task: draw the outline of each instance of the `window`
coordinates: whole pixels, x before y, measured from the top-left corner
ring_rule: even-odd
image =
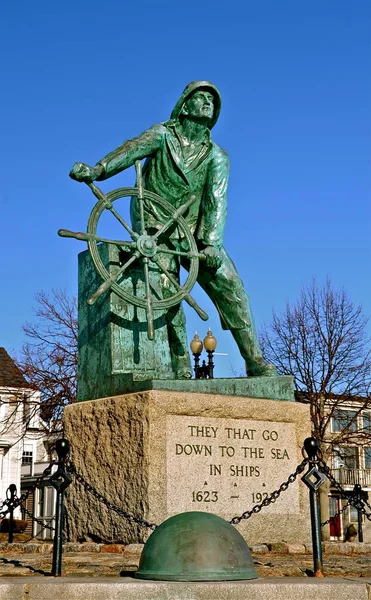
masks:
[[[354,506],[350,505],[349,508],[349,518],[350,522],[357,522],[358,520],[358,512],[356,508]]]
[[[332,497],[329,497],[329,516],[332,518],[338,514],[340,506],[339,505],[339,498],[334,496],[330,496]]]
[[[363,415],[363,429],[368,430],[366,431],[371,431],[371,413],[369,412],[363,412],[362,417]]]
[[[371,469],[371,449],[370,447],[366,447],[365,449],[364,447],[364,457],[365,469]]]
[[[348,427],[350,432],[355,432],[357,429],[357,411],[335,409],[333,412],[332,418],[331,420],[332,432],[340,432]]]
[[[53,517],[55,508],[54,488],[47,486],[39,490],[38,501],[38,516],[45,517]]]
[[[33,446],[29,444],[25,444],[23,449],[22,460],[22,465],[32,464],[33,462]]]
[[[358,469],[358,450],[356,447],[346,446],[340,447],[334,447],[334,468],[343,468],[347,469],[352,470]]]

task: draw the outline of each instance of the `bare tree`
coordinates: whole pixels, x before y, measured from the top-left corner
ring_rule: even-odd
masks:
[[[369,340],[367,336],[367,320],[360,306],[355,306],[344,290],[334,291],[329,280],[320,288],[314,279],[309,286],[304,288],[298,301],[292,305],[287,304],[281,317],[274,313],[271,325],[263,330],[260,340],[264,357],[268,362],[276,365],[279,374],[288,374],[294,377],[297,399],[309,403],[312,426],[312,435],[318,439],[325,462],[331,461],[334,468],[338,459],[346,465],[347,457],[358,446],[371,447],[371,402],[370,391],[371,369],[371,356]],[[329,504],[328,499],[329,481],[319,489],[323,521],[329,520]],[[328,525],[322,528],[322,539],[330,539],[330,530]]]
[[[340,443],[360,444],[371,440],[371,432],[369,426],[362,429],[353,427],[360,413],[366,408],[371,408],[370,388],[371,374],[371,356],[369,340],[367,336],[367,319],[364,315],[360,306],[355,306],[343,289],[337,291],[333,289],[329,279],[321,288],[314,279],[309,286],[304,288],[298,301],[292,305],[287,304],[282,315],[273,314],[273,320],[270,326],[265,328],[260,337],[263,354],[266,360],[276,365],[279,374],[291,374],[294,378],[298,397],[310,404],[313,435],[322,443],[322,451],[327,454]],[[352,418],[345,423],[343,429],[329,437],[329,425],[331,419],[340,415],[339,410],[345,403],[355,407],[351,414]]]
[[[54,290],[50,295],[42,291],[36,295],[35,315],[38,320],[34,323],[25,323],[23,329],[29,341],[23,345],[20,358],[17,362],[18,366],[32,388],[40,389],[41,395],[41,415],[44,421],[48,422],[51,430],[59,424],[65,406],[76,401],[76,394],[78,351],[77,303],[75,298],[71,299],[64,291]]]

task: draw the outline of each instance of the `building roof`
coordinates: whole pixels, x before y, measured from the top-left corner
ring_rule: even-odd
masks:
[[[344,402],[367,403],[371,403],[371,396],[363,396],[352,394],[347,393],[341,394],[336,394],[331,392],[325,393],[326,401],[330,400]],[[311,393],[295,390],[294,393],[296,402],[310,403],[311,399],[315,400],[320,398],[321,394],[316,392]]]
[[[29,388],[31,387],[22,374],[20,370],[16,365],[14,361],[9,355],[3,347],[0,347],[0,387],[23,388]]]

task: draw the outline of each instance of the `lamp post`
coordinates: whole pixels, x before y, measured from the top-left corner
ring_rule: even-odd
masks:
[[[189,345],[194,357],[194,370],[196,379],[210,379],[214,378],[214,368],[213,355],[217,345],[217,340],[213,335],[209,327],[207,334],[202,342],[199,337],[198,333],[196,331],[193,339]],[[204,347],[208,355],[208,365],[203,359],[201,367],[200,365],[200,358],[203,348]]]
[[[200,356],[202,352],[203,348],[203,344],[199,337],[197,330],[194,335],[194,337],[190,344],[190,348],[192,353],[193,353],[194,359],[194,366],[195,378],[199,378],[199,375],[198,375],[200,367],[199,364],[200,360]]]

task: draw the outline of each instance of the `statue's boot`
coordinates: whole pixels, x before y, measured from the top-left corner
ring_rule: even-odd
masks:
[[[231,332],[237,344],[242,357],[245,361],[246,369],[246,374],[249,376],[276,376],[277,372],[274,365],[266,363],[261,355],[259,347],[255,341],[250,328],[246,328],[244,329],[231,329]]]

